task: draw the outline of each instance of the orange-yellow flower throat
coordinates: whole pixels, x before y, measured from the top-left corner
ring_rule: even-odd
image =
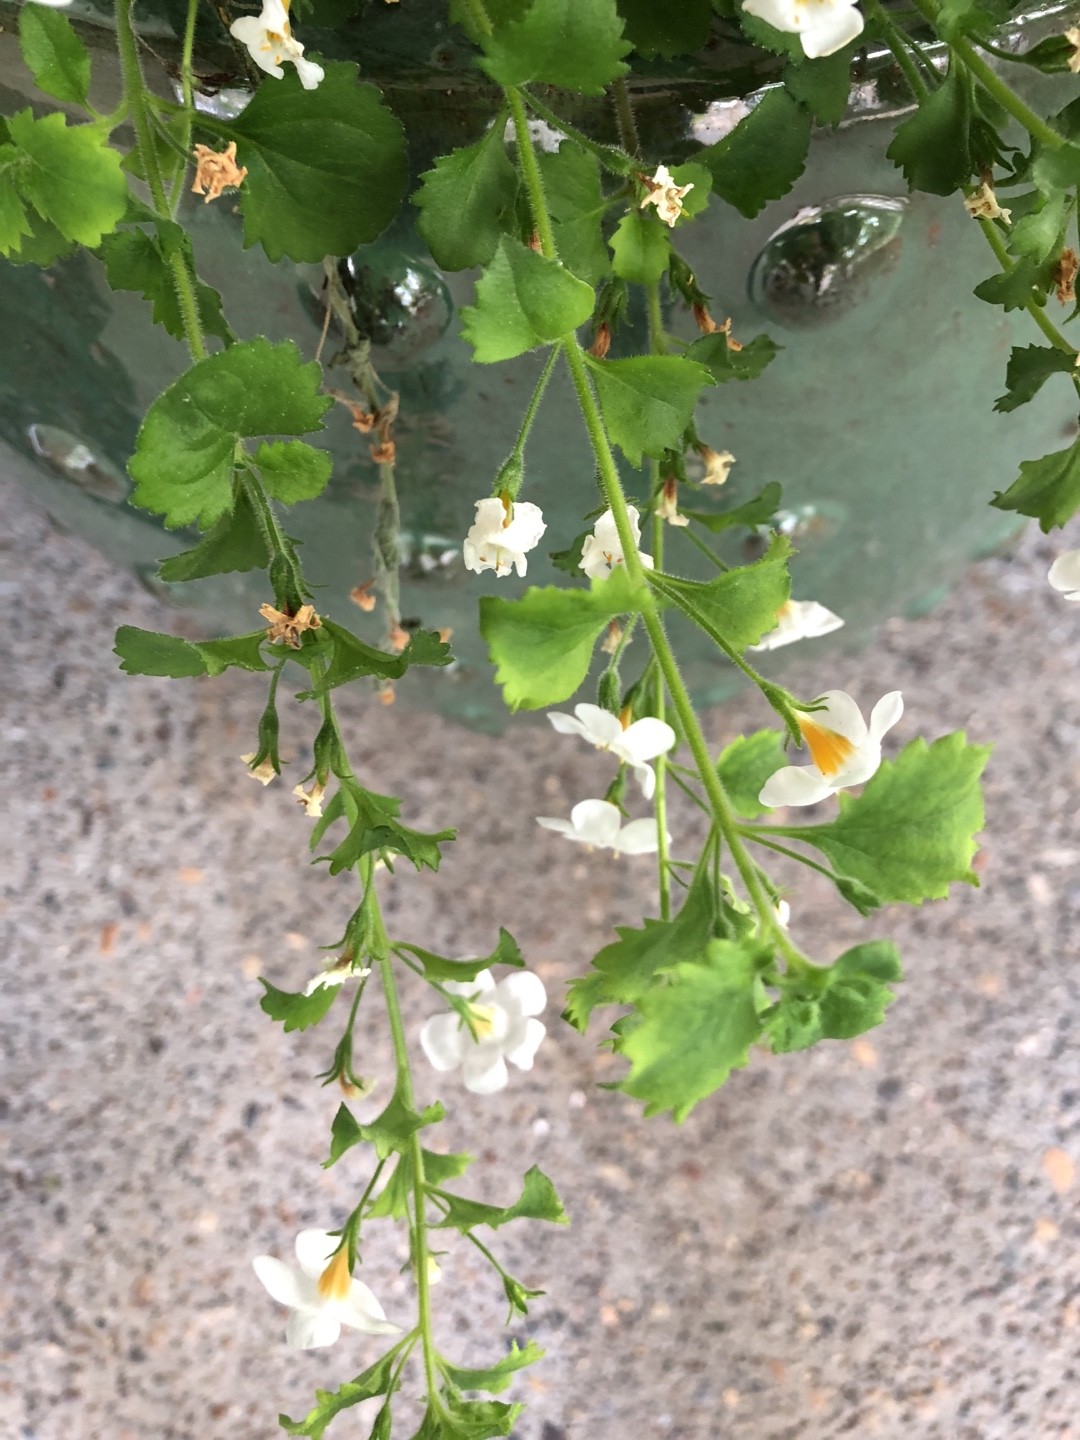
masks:
[[[798,714],[797,718],[800,730],[809,749],[815,765],[824,777],[831,778],[838,774],[857,749],[854,743],[839,733],[815,722],[810,716]]]
[[[349,1247],[346,1243],[333,1255],[317,1282],[318,1293],[325,1299],[342,1300],[349,1294],[352,1278],[349,1262]]]

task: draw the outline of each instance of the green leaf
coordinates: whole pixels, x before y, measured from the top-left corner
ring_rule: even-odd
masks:
[[[921,903],[927,899],[945,898],[952,882],[979,885],[970,863],[977,849],[975,837],[985,823],[980,778],[991,748],[967,743],[963,732],[953,732],[928,746],[921,737],[909,743],[894,762],[884,762],[859,796],[839,794],[839,815],[833,822],[807,827],[784,827],[783,834],[814,846],[828,857],[838,872],[860,881],[885,902]]]
[[[195,522],[206,529],[230,508],[233,496],[234,454],[238,440],[269,434],[297,435],[321,429],[321,418],[333,401],[320,393],[321,369],[317,363],[303,364],[298,348],[290,340],[276,345],[259,337],[199,361],[154,401],[142,424],[129,470],[137,485],[131,498],[136,505],[162,515],[169,529]]]
[[[160,578],[168,582],[183,582],[220,574],[267,568],[270,557],[262,533],[245,491],[241,489],[237,494],[232,512],[223,514],[197,546],[161,561],[158,570]]]
[[[320,1022],[330,1009],[339,991],[339,986],[320,986],[309,996],[302,993],[292,993],[279,990],[260,976],[265,992],[259,1003],[262,1010],[273,1020],[282,1022],[286,1033],[297,1030],[304,1030]]]
[[[410,1151],[402,1153],[390,1177],[367,1212],[369,1218],[406,1218],[414,1191],[414,1175]],[[463,1153],[441,1154],[423,1149],[421,1153],[426,1185],[437,1186],[464,1173],[475,1157]]]
[[[1046,198],[1038,197],[1039,207],[1016,219],[1008,233],[1007,248],[1010,254],[1040,263],[1052,258],[1056,265],[1063,243],[1068,210],[1069,197],[1063,193]]]
[[[753,528],[770,524],[780,506],[782,491],[779,482],[769,482],[757,496],[741,505],[720,513],[691,510],[683,511],[687,516],[714,533],[720,533],[734,526],[747,526]]]
[[[497,1394],[505,1390],[516,1372],[540,1360],[545,1353],[534,1341],[530,1340],[521,1348],[512,1340],[509,1352],[493,1365],[482,1369],[465,1368],[444,1362],[442,1367],[449,1380],[460,1390],[482,1390]]]
[[[886,154],[903,172],[910,189],[940,195],[952,194],[969,180],[972,170],[970,147],[971,106],[970,83],[962,66],[954,60],[945,79],[919,106],[915,113],[898,127]]]
[[[1066,449],[1049,454],[1037,460],[1021,462],[1019,477],[1006,492],[998,492],[990,503],[997,508],[1037,518],[1044,533],[1064,525],[1080,507],[1080,439]]]
[[[401,1342],[354,1380],[345,1383],[336,1391],[316,1390],[316,1404],[304,1420],[293,1420],[283,1414],[278,1416],[279,1423],[288,1435],[306,1437],[310,1440],[321,1440],[332,1420],[342,1412],[366,1400],[389,1393],[395,1370],[395,1360],[406,1340]]]
[[[837,127],[846,114],[851,84],[851,65],[853,53],[859,42],[855,42],[826,57],[789,63],[784,72],[784,86],[792,97],[805,105],[818,123]]]
[[[515,357],[570,333],[591,317],[595,298],[591,287],[571,274],[560,262],[546,258],[514,239],[504,236],[490,265],[476,284],[476,304],[462,311],[463,335],[473,346],[478,363],[491,363]]]
[[[722,140],[698,153],[695,158],[708,167],[712,175],[714,191],[748,218],[756,216],[768,202],[782,198],[793,186],[805,167],[811,131],[811,114],[782,88],[769,89],[750,112]]]
[[[1009,271],[1002,271],[981,282],[974,289],[974,294],[988,304],[1001,304],[1006,311],[1023,308],[1033,301],[1045,295],[1053,283],[1057,256],[1052,256],[1041,264],[1028,257],[1021,258]]]
[[[671,256],[670,240],[667,228],[656,214],[634,208],[626,213],[611,238],[614,274],[629,282],[647,285],[657,282],[666,272]]]
[[[609,435],[620,447],[632,465],[640,466],[642,453],[659,458],[667,449],[678,446],[691,419],[702,389],[713,382],[707,369],[686,358],[674,356],[641,356],[616,360],[598,360],[585,355]]]
[[[786,988],[776,1007],[764,1017],[764,1028],[775,1053],[786,1053],[807,1048],[823,1039],[850,1039],[882,1023],[886,1007],[896,998],[889,986],[904,979],[897,947],[890,941],[871,941],[843,953],[831,967],[812,978],[812,988],[796,978]]]
[[[398,799],[367,791],[352,781],[347,788],[343,784],[345,814],[350,824],[349,832],[327,858],[331,875],[353,868],[363,855],[377,850],[386,849],[403,855],[412,862],[417,870],[426,867],[437,871],[441,858],[440,844],[455,839],[455,831],[422,832],[402,824],[398,818],[401,803]]]
[[[444,666],[452,659],[449,646],[440,639],[437,632],[420,631],[413,634],[402,653],[389,653],[369,645],[347,629],[324,617],[322,629],[333,648],[330,665],[322,676],[310,689],[300,692],[298,699],[307,700],[319,697],[342,685],[366,676],[377,676],[384,679],[398,679],[413,665]]]
[[[568,1224],[569,1220],[551,1181],[535,1164],[526,1172],[521,1196],[511,1207],[502,1208],[465,1198],[437,1188],[436,1193],[450,1206],[445,1216],[436,1228],[455,1228],[464,1232],[482,1223],[494,1229],[519,1218],[539,1220],[555,1224]]]
[[[710,884],[705,878],[695,881],[679,913],[670,921],[645,920],[642,929],[616,927],[619,939],[605,947],[594,957],[590,974],[571,980],[564,1018],[580,1032],[586,1030],[593,1009],[599,1006],[634,1004],[658,979],[680,963],[701,961],[714,934],[714,900]]]
[[[315,90],[305,90],[291,66],[283,79],[258,86],[251,101],[232,122],[214,122],[214,134],[236,141],[238,162],[250,171],[239,193],[246,245],[260,243],[271,261],[287,257],[298,262],[320,262],[326,255],[345,256],[377,238],[396,214],[408,184],[404,132],[374,86],[356,83],[357,66],[350,62],[327,62],[324,78]]]
[[[265,672],[274,668],[262,658],[261,647],[266,638],[266,630],[259,630],[240,636],[196,642],[193,646],[203,658],[207,675],[213,677],[228,668],[239,668],[256,672]]]
[[[397,948],[406,951],[421,962],[426,979],[442,982],[468,982],[473,980],[483,971],[495,965],[524,968],[524,960],[516,942],[505,928],[500,928],[498,942],[494,951],[487,957],[471,960],[449,959],[410,944],[400,943]]]
[[[20,160],[19,150],[9,144],[0,144],[0,254],[15,257],[13,252],[18,252],[25,238],[33,234],[27,208],[19,196],[12,175]],[[5,178],[5,171],[9,172]]]
[[[594,581],[591,589],[529,588],[517,601],[488,596],[480,600],[480,629],[509,709],[535,709],[564,701],[574,694],[588,672],[594,646],[610,620],[621,614],[638,613],[640,601],[622,567],[606,579]]]
[[[116,633],[114,651],[121,659],[121,668],[125,673],[172,678],[188,678],[203,675],[214,676],[231,667],[263,672],[272,668],[263,660],[260,648],[266,633],[262,630],[227,639],[192,642],[170,634],[151,632],[129,626],[122,626]]]
[[[768,808],[760,803],[758,797],[763,786],[773,773],[787,763],[782,733],[770,730],[762,730],[748,736],[741,736],[729,744],[721,753],[717,761],[717,771],[727,793],[728,799],[735,811],[744,818],[753,819],[767,812]]]
[[[331,476],[332,462],[329,454],[302,441],[262,443],[254,454],[254,462],[270,495],[286,505],[314,499],[323,492]]]
[[[378,1159],[385,1160],[394,1152],[405,1152],[412,1138],[419,1130],[442,1120],[446,1112],[441,1103],[437,1102],[418,1112],[402,1098],[400,1091],[396,1089],[390,1101],[381,1114],[368,1124],[358,1123],[344,1103],[340,1105],[332,1124],[330,1154],[323,1167],[328,1169],[351,1148],[362,1142],[374,1145]]]
[[[177,340],[185,340],[185,330],[174,281],[162,241],[159,237],[138,229],[131,229],[105,236],[98,252],[105,266],[107,282],[113,290],[135,291],[152,304],[152,319]],[[229,343],[234,337],[221,311],[221,298],[217,291],[193,278],[199,314],[204,331]],[[183,256],[189,272],[194,277],[190,242],[180,227],[165,222],[169,234]]]
[[[685,580],[663,574],[650,574],[649,581],[665,599],[676,605],[696,624],[720,644],[741,652],[775,627],[777,614],[790,596],[790,577],[787,566],[792,547],[785,536],[774,534],[768,552],[757,562],[725,572],[708,582]]]
[[[702,336],[688,347],[685,357],[706,366],[716,383],[723,383],[729,379],[746,380],[757,378],[782,349],[767,335],[761,334],[735,351],[728,344],[726,334],[718,333]]]
[[[429,1409],[424,1425],[414,1440],[492,1440],[496,1437],[509,1437],[516,1421],[524,1407],[519,1403],[508,1404],[503,1402],[467,1400],[448,1394],[444,1396],[441,1413],[437,1416]]]
[[[19,14],[19,40],[23,58],[39,89],[59,100],[85,106],[87,100],[90,80],[90,56],[84,44],[75,32],[66,16],[59,11],[32,3],[23,7]]]
[[[1057,347],[1030,345],[1012,349],[1006,371],[1006,393],[995,401],[994,410],[1000,412],[1010,412],[1033,399],[1046,381],[1054,374],[1067,374],[1074,378],[1078,376],[1074,355]]]
[[[746,38],[754,45],[778,55],[786,56],[790,61],[799,62],[805,60],[805,54],[799,34],[780,31],[770,24],[740,7],[735,17]]]
[[[127,207],[128,186],[120,166],[120,158],[94,125],[68,126],[65,117],[57,111],[36,120],[29,109],[14,114],[7,121],[10,140],[22,153],[17,182],[21,196],[67,240],[94,249],[119,223]]]
[[[1080,146],[1068,143],[1056,149],[1039,148],[1031,167],[1031,177],[1039,190],[1045,195],[1052,197],[1059,191],[1073,189],[1080,181]]]
[[[1010,52],[1010,60],[1029,65],[1045,73],[1067,73],[1070,69],[1069,62],[1075,52],[1075,46],[1062,34],[1047,37],[1025,52]]]
[[[607,208],[602,192],[599,162],[594,156],[573,142],[564,141],[556,153],[539,153],[538,158],[548,204],[552,216],[557,250],[561,260],[574,275],[592,285],[599,283],[611,270],[610,259],[601,226]]]
[[[622,37],[622,24],[614,0],[535,0],[519,21],[496,27],[493,35],[485,39],[483,67],[501,86],[514,87],[539,81],[588,95],[600,95],[606,86],[629,71],[622,59],[632,47]]]
[[[644,1102],[646,1116],[669,1110],[680,1123],[699,1101],[719,1088],[733,1070],[747,1064],[750,1047],[762,1032],[758,1006],[758,974],[771,957],[769,948],[725,940],[712,940],[700,962],[678,964],[669,971],[668,984],[648,989],[637,1003],[639,1022],[618,1038],[616,1049],[629,1060],[632,1069],[620,1088]]]
[[[412,202],[422,211],[417,226],[438,266],[453,271],[487,264],[491,260],[503,230],[504,217],[513,208],[520,182],[505,150],[506,115],[502,116],[479,142],[437,159],[434,168],[422,175],[422,183]]]
[[[711,0],[681,0],[676,4],[659,4],[654,0],[617,0],[619,13],[624,19],[626,38],[637,52],[647,58],[659,56],[666,58],[694,53],[704,47],[709,37],[712,14]]]

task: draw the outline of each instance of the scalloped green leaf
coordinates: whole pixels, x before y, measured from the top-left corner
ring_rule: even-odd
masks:
[[[84,105],[88,96],[91,69],[89,53],[66,16],[58,10],[37,4],[27,4],[19,11],[19,42],[23,58],[39,89],[61,101]]]
[[[1063,525],[1080,509],[1080,439],[1068,447],[1035,460],[1022,462],[1018,479],[1004,492],[998,492],[990,503],[998,509],[1016,512],[1037,519],[1044,534]]]
[[[727,571],[706,583],[660,574],[649,575],[650,584],[669,602],[679,607],[688,617],[721,645],[741,652],[775,627],[777,613],[790,597],[791,580],[787,569],[792,547],[786,536],[774,534],[767,554],[754,563]]]
[[[519,178],[505,151],[506,118],[504,114],[477,144],[456,149],[437,159],[433,169],[425,173],[413,202],[421,211],[417,226],[437,264],[446,270],[455,271],[490,263],[503,231],[505,218],[512,209],[519,189]]]
[[[600,95],[608,84],[626,74],[629,67],[622,61],[632,47],[623,37],[623,25],[614,0],[535,0],[520,19],[495,27],[491,35],[483,39],[483,68],[502,86],[515,87],[535,82],[546,83],[588,95]]]
[[[615,360],[598,360],[585,355],[609,435],[622,450],[632,465],[640,465],[643,455],[662,456],[665,450],[678,446],[691,419],[702,390],[713,382],[707,368],[680,356],[639,356]]]
[[[67,240],[95,249],[105,235],[111,233],[123,217],[127,208],[128,188],[117,151],[112,150],[96,125],[69,126],[61,113],[55,111],[36,120],[28,108],[7,118],[8,137],[20,153],[16,182],[20,195]]]
[[[593,288],[567,270],[561,262],[544,257],[510,236],[502,238],[492,261],[476,284],[476,303],[462,311],[463,336],[472,344],[477,363],[493,363],[512,358],[569,334],[591,317],[595,299]]]
[[[795,100],[782,87],[767,91],[750,112],[721,140],[695,155],[695,160],[707,166],[712,176],[714,191],[748,218],[754,218],[769,202],[786,196],[804,170],[810,141],[811,119],[809,111]]]

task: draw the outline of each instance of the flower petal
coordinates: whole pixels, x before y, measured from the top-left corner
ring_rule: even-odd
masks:
[[[335,1313],[340,1322],[365,1333],[387,1335],[400,1333],[400,1328],[387,1320],[383,1309],[368,1286],[354,1277],[347,1297],[338,1303]]]
[[[634,765],[634,774],[640,786],[644,799],[651,800],[655,792],[656,782],[655,771],[647,764]]]
[[[519,1068],[525,1070],[531,1069],[536,1051],[546,1035],[546,1027],[538,1019],[530,1018],[524,1022],[523,1034],[518,1042],[505,1050],[505,1058]]]
[[[584,838],[577,833],[572,822],[560,817],[542,817],[537,817],[537,823],[545,828],[564,835],[568,838],[575,840],[580,840]]]
[[[488,1000],[496,988],[496,982],[492,973],[488,968],[479,972],[471,981],[456,981],[444,982],[444,987],[448,992],[484,1002]]]
[[[575,805],[571,812],[571,819],[577,836],[586,843],[598,846],[612,846],[620,831],[621,817],[619,809],[612,803],[598,799],[587,799]]]
[[[302,87],[306,90],[314,90],[323,79],[325,73],[322,67],[316,63],[303,58],[302,55],[296,54],[291,57],[296,68]]]
[[[897,723],[903,714],[903,705],[902,692],[896,691],[887,694],[878,701],[871,712],[869,730],[870,738],[877,742]]]
[[[548,712],[547,718],[557,732],[563,734],[575,734],[587,738],[587,732],[582,722],[573,716],[560,712]]]
[[[498,988],[497,1000],[509,999],[520,1015],[535,1016],[543,1012],[547,1004],[546,990],[539,976],[530,971],[517,971],[501,979]]]
[[[844,8],[833,6],[826,9],[822,7],[823,15],[802,32],[801,38],[804,52],[809,59],[824,58],[835,53],[859,35],[864,27],[863,15],[856,7]]]
[[[579,720],[582,728],[580,733],[593,744],[602,747],[610,746],[624,734],[618,716],[597,705],[583,702],[575,705],[575,713]]]
[[[623,732],[617,746],[612,747],[616,753],[633,765],[648,761],[671,750],[676,742],[675,732],[669,724],[655,717],[647,716],[634,722]]]
[[[882,757],[880,743],[874,739],[868,739],[843,768],[831,778],[830,784],[834,791],[839,789],[863,784],[871,778],[880,767]]]
[[[794,0],[744,0],[743,9],[748,13],[767,22],[777,29],[787,33],[797,32],[801,27],[799,7]]]
[[[1051,565],[1047,578],[1051,586],[1060,592],[1080,591],[1080,548],[1062,553]]]
[[[807,721],[817,726],[831,730],[847,739],[858,748],[866,738],[869,731],[857,704],[847,692],[831,689],[818,698],[824,703],[822,709],[806,713]]]
[[[486,1046],[477,1046],[465,1059],[462,1072],[466,1088],[475,1094],[492,1094],[502,1089],[507,1085],[509,1077],[503,1057],[498,1047]]]
[[[444,1072],[452,1070],[461,1064],[467,1050],[472,1043],[469,1031],[455,1011],[435,1015],[428,1019],[421,1029],[419,1037],[421,1046],[427,1059],[437,1071]]]
[[[785,806],[804,806],[816,803],[833,793],[833,788],[813,766],[806,767],[786,766],[776,771],[766,782],[759,795],[759,803],[774,808]]]
[[[320,1277],[332,1254],[338,1249],[341,1237],[318,1229],[305,1229],[297,1235],[295,1245],[296,1256],[301,1269],[306,1276],[316,1280]]]
[[[295,1310],[289,1314],[286,1329],[286,1340],[290,1347],[304,1349],[325,1347],[336,1342],[341,1332],[341,1322],[327,1308]]]
[[[614,845],[615,852],[625,854],[644,854],[655,853],[659,847],[657,820],[650,817],[632,821],[623,827]]]
[[[252,1265],[257,1277],[274,1300],[293,1309],[311,1302],[311,1289],[303,1283],[304,1278],[291,1267],[274,1257],[264,1255],[253,1258]]]

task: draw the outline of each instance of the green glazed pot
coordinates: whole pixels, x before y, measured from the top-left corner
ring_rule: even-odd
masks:
[[[1043,454],[1076,430],[1066,388],[1051,388],[1013,415],[992,414],[1010,345],[1031,340],[1024,322],[974,299],[972,289],[996,264],[958,197],[910,196],[884,151],[905,101],[889,57],[868,55],[841,127],[816,131],[806,171],[791,194],[750,221],[717,200],[678,240],[718,316],[730,315],[742,340],[767,330],[785,349],[760,380],[707,391],[698,420],[703,440],[738,457],[722,499],[733,504],[775,480],[783,484],[783,526],[795,539],[794,596],[821,600],[848,622],[834,640],[811,642],[820,658],[829,645],[859,643],[885,618],[930,606],[972,559],[1002,544],[1017,523],[986,503],[1013,480],[1020,461]],[[382,239],[340,263],[379,372],[401,395],[397,472],[402,512],[402,608],[406,619],[454,629],[458,666],[406,682],[415,701],[480,726],[496,725],[502,709],[476,629],[476,600],[481,592],[518,593],[520,585],[464,572],[459,544],[513,439],[540,364],[534,355],[493,368],[473,365],[455,313],[471,300],[472,276],[440,274],[417,237],[409,205]],[[185,366],[184,349],[153,324],[141,298],[109,291],[98,260],[81,253],[46,270],[0,262],[0,298],[8,360],[0,386],[0,435],[8,470],[24,477],[36,502],[162,592],[155,562],[192,542],[127,505],[126,461],[145,408]],[[477,138],[491,112],[491,95],[441,4],[360,2],[357,17],[336,31],[301,26],[308,54],[357,59],[406,125],[415,175],[451,146]],[[719,23],[714,42],[690,63],[635,65],[632,89],[645,154],[673,163],[725,134],[745,112],[747,96],[771,81],[770,62],[723,33]],[[227,197],[209,206],[190,195],[184,208],[202,276],[219,290],[236,333],[293,339],[312,357],[323,325],[319,267],[269,263],[259,249],[243,250],[239,216]],[[348,590],[370,577],[377,474],[343,407],[335,407],[321,442],[334,455],[334,477],[324,497],[289,514],[288,528],[304,545],[322,609],[379,630],[348,605]],[[528,498],[544,507],[550,551],[569,546],[597,499],[589,448],[568,382],[556,377],[529,442]],[[250,628],[267,588],[256,574],[168,587],[171,600],[208,611],[211,626]],[[250,94],[236,51],[221,28],[198,37],[196,70],[204,79],[200,104],[228,113]],[[150,82],[168,88],[180,18],[177,4],[149,0],[139,8]],[[69,12],[91,46],[102,105],[119,92],[109,5],[77,2]],[[677,639],[688,679],[699,699],[720,699],[734,688],[734,673],[703,638],[680,626]],[[11,26],[0,37],[0,83],[5,114],[32,98]],[[600,139],[616,138],[605,102],[572,99],[565,116]],[[556,576],[544,553],[530,555],[529,582],[544,584]],[[692,552],[670,533],[671,563],[696,571]],[[666,318],[671,331],[691,339],[689,318],[674,306]],[[754,553],[753,538],[732,542],[732,560]],[[645,317],[634,316],[628,340],[641,348]],[[353,7],[349,0],[318,0],[317,13]],[[345,370],[328,370],[327,384],[347,391]],[[643,492],[643,477],[627,474],[629,489]],[[794,652],[766,657],[774,669]]]

